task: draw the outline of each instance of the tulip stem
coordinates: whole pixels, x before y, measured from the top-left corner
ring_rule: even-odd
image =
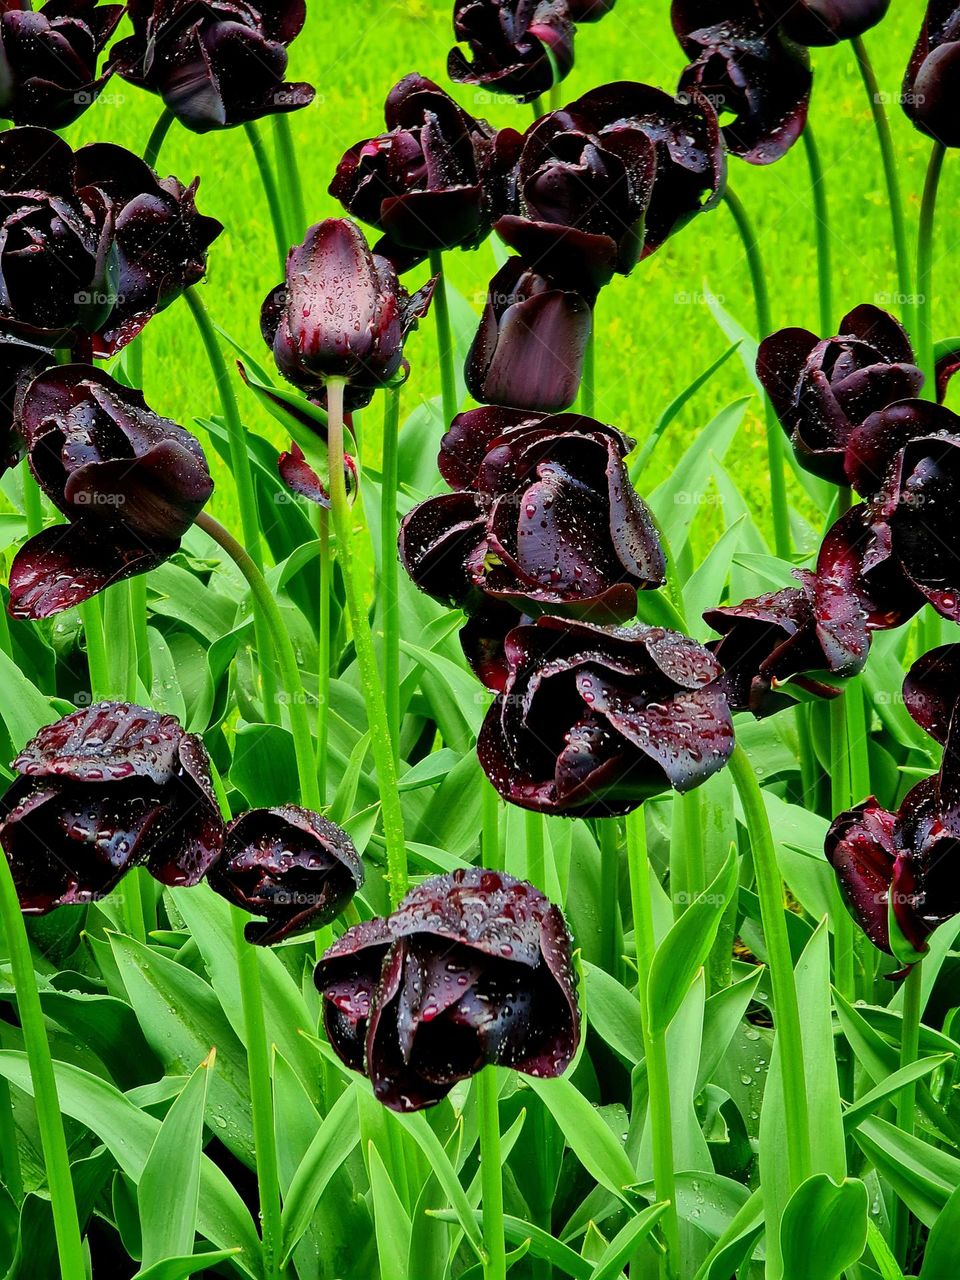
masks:
[[[584,357],[580,398],[581,412],[591,418],[595,417],[596,400],[595,389],[595,357],[596,353],[595,336],[595,316],[591,313],[591,326],[584,353]]]
[[[403,817],[383,690],[379,682],[374,648],[367,617],[357,590],[352,557],[352,527],[345,482],[343,445],[344,419],[343,409],[345,384],[342,379],[332,378],[327,381],[328,415],[328,459],[333,521],[337,544],[337,554],[344,583],[347,607],[355,648],[379,790],[391,899],[396,906],[409,888]]]
[[[245,552],[261,576],[263,569],[258,505],[251,466],[246,447],[245,431],[226,364],[217,335],[197,288],[193,287],[185,290],[184,297],[196,324],[216,382],[227,432],[232,471],[236,488]],[[276,675],[268,638],[271,628],[265,616],[263,603],[255,594],[254,609],[255,634],[266,718],[273,723],[280,723]]]
[[[937,198],[946,147],[937,140],[933,145],[928,166],[921,207],[917,253],[917,322],[916,347],[919,364],[925,379],[922,395],[927,399],[936,401],[936,380],[932,313],[933,309],[932,284],[934,223]]]
[[[278,171],[287,181],[285,194],[288,198],[288,217],[287,230],[291,243],[300,243],[307,229],[307,220],[301,175],[296,147],[293,140],[289,114],[281,112],[273,116]]]
[[[874,69],[862,36],[857,36],[851,42],[868,97],[881,154],[888,197],[896,261],[901,317],[909,334],[914,331],[912,272],[897,163],[889,121]]]
[[[80,1227],[54,1069],[39,996],[30,945],[7,857],[0,856],[0,911],[17,999],[18,1010],[31,1078],[51,1205],[62,1280],[85,1280],[86,1273]]]
[[[832,281],[829,210],[823,169],[817,143],[809,121],[803,130],[802,137],[809,170],[811,190],[813,196],[818,273],[819,323],[821,334],[826,335],[832,332],[833,316]]]
[[[546,114],[546,109],[542,95],[532,99],[530,104],[532,111],[534,122],[538,121],[542,116]]]
[[[681,1251],[676,1196],[669,1074],[665,1034],[652,1032],[650,1020],[649,991],[650,974],[656,947],[647,845],[645,812],[641,806],[626,818],[626,840],[638,977],[637,992],[647,1072],[648,1096],[648,1121],[652,1148],[654,1192],[657,1201],[668,1203],[661,1226],[668,1251],[660,1257],[660,1280],[672,1280],[681,1274]]]
[[[143,153],[144,162],[152,169],[156,170],[159,156],[165,140],[176,117],[169,108],[164,108],[159,117],[151,133]]]
[[[526,850],[526,879],[542,892],[546,893],[544,826],[543,816],[539,813],[531,810],[525,810],[524,815]]]
[[[442,252],[434,249],[430,254],[430,271],[437,279],[432,303],[435,314],[442,397],[442,407],[445,431],[449,427],[457,411],[457,396],[454,363],[454,349]]]
[[[731,774],[741,802],[751,850],[773,996],[776,1034],[783,1096],[785,1135],[790,1186],[793,1191],[809,1176],[811,1164],[807,1088],[797,991],[785,915],[783,885],[777,861],[775,845],[761,789],[752,765],[742,746],[736,745],[730,763]]]
[[[609,974],[619,980],[623,947],[622,926],[618,909],[619,897],[620,833],[617,819],[610,818],[599,821],[600,891],[601,915],[601,938],[603,966]]]
[[[500,812],[499,795],[484,775],[481,779],[482,830],[481,839],[482,862],[485,867],[496,870],[503,870],[502,863],[499,826]]]
[[[153,673],[149,641],[147,593],[147,575],[138,575],[130,581],[130,590],[137,659],[137,671],[141,683],[149,695],[152,691]]]
[[[766,437],[775,551],[780,558],[790,559],[792,551],[786,484],[783,433],[769,397],[764,395]],[[732,188],[728,186],[724,198],[735,223],[743,245],[753,287],[758,329],[758,340],[762,340],[772,332],[772,324],[766,276],[755,230],[744,206]]]
[[[307,702],[293,644],[279,609],[261,572],[246,549],[218,522],[205,512],[201,512],[195,522],[233,561],[247,582],[255,605],[262,617],[272,639],[279,663],[295,749],[302,804],[314,809],[321,807],[316,764],[307,711]]]
[[[488,1065],[475,1076],[475,1090],[478,1119],[480,1150],[480,1168],[482,1195],[482,1227],[484,1251],[483,1280],[505,1280],[506,1272],[500,1130],[498,1099],[498,1078],[496,1068]]]
[[[96,703],[109,696],[111,683],[103,626],[103,617],[99,598],[93,597],[80,604],[80,614],[84,629],[90,684],[90,694],[91,702]]]
[[[32,537],[41,532],[44,526],[44,518],[41,494],[39,487],[30,470],[29,463],[25,457],[21,465],[22,495],[23,506],[27,535]]]
[[[326,778],[328,759],[328,740],[331,658],[331,602],[333,589],[329,529],[329,514],[326,508],[317,507],[317,528],[320,547],[320,573],[319,590],[320,594],[318,628],[318,701],[317,734],[317,768],[321,803],[326,803]]]
[[[899,1062],[901,1069],[912,1065],[917,1059],[923,1005],[922,982],[922,960],[909,967],[903,986],[902,1024]],[[894,1203],[893,1226],[894,1252],[901,1265],[906,1266],[909,1245],[910,1215],[906,1206],[898,1198]],[[898,1095],[896,1107],[896,1122],[899,1132],[909,1137],[913,1134],[915,1125],[916,1081],[906,1084]]]
[[[287,251],[291,243],[272,167],[260,132],[255,122],[247,122],[243,126],[255,160],[269,211],[281,273],[285,271]]]
[[[383,429],[381,481],[381,554],[382,611],[384,642],[383,669],[387,720],[395,767],[399,768],[401,718],[400,713],[399,606],[397,535],[398,443],[400,407],[400,393],[398,388],[387,387],[385,391]]]
[[[231,911],[233,923],[235,951],[243,1013],[256,1169],[258,1187],[264,1272],[265,1280],[278,1280],[284,1269],[280,1266],[281,1212],[278,1157],[273,1109],[273,1094],[269,1050],[264,1016],[258,956],[255,947],[245,941],[243,913],[234,907]]]

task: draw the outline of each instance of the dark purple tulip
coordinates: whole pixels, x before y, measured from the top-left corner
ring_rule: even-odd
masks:
[[[877,307],[864,304],[856,308],[841,320],[839,335],[821,340],[806,329],[790,328],[777,331],[763,340],[758,350],[757,373],[792,444],[799,462],[807,470],[841,486],[852,482],[846,467],[847,448],[855,429],[872,414],[893,402],[917,395],[924,382],[905,331],[892,316]]]
[[[761,0],[761,4],[789,38],[805,46],[830,46],[842,41],[857,38],[881,21],[890,7],[890,0]]]
[[[284,82],[288,58],[287,47],[301,31],[307,15],[304,0],[201,0],[130,0],[127,7],[135,32],[112,49],[110,59],[124,80],[161,96],[165,106],[188,128],[199,133],[226,128],[308,106],[316,93],[310,84]]]
[[[957,105],[960,100],[960,5],[954,0],[928,0],[923,25],[904,78],[901,100],[905,113],[919,130],[950,147],[960,146],[960,112]]]
[[[50,346],[89,346],[92,338],[100,354],[111,354],[136,334],[151,316],[204,274],[207,248],[222,229],[218,221],[198,215],[193,200],[196,184],[185,190],[174,178],[161,181],[138,157],[120,147],[99,143],[74,152],[56,134],[44,129],[25,127],[0,133],[0,328]]]
[[[448,55],[447,75],[455,82],[483,86],[497,93],[515,97],[522,102],[529,102],[549,91],[556,80],[563,79],[572,68],[574,59],[574,25],[566,0],[455,0],[453,17],[455,38],[468,46],[472,60],[468,62],[460,48],[453,48]]]
[[[941,816],[944,826],[960,838],[960,721],[956,714],[960,699],[960,645],[952,644],[936,648],[916,660],[905,678],[903,688],[904,702],[912,718],[944,748],[938,781]]]
[[[44,618],[84,601],[112,583],[156,567],[171,556],[212,493],[213,485],[200,444],[187,430],[151,411],[138,391],[121,386],[101,370],[79,364],[52,368],[35,378],[23,395],[18,422],[34,477],[49,499],[71,523],[49,527],[29,540],[16,554],[10,572],[10,612],[15,617]]]
[[[385,233],[375,249],[397,265],[411,266],[435,249],[474,248],[482,242],[505,201],[506,172],[514,158],[512,148],[497,144],[497,133],[486,122],[470,115],[437,85],[418,74],[410,74],[392,88],[385,104],[386,134],[356,144],[343,155],[329,190],[350,214]]]
[[[650,86],[634,82],[618,82],[594,89],[568,106],[541,119],[526,133],[516,173],[515,208],[494,225],[498,234],[532,266],[559,281],[594,290],[606,283],[614,272],[629,273],[639,257],[651,253],[701,209],[712,207],[720,199],[725,179],[725,160],[717,117],[709,104],[694,93],[683,103]]]
[[[54,350],[33,345],[16,337],[0,333],[0,474],[17,461],[22,451],[22,443],[16,429],[16,418],[20,399],[27,384],[39,372],[55,363]]]
[[[261,330],[283,376],[313,399],[321,399],[328,378],[347,378],[347,408],[358,408],[370,402],[375,390],[402,377],[404,339],[429,307],[433,281],[411,297],[398,281],[395,270],[385,258],[372,254],[360,229],[350,219],[327,219],[309,228],[303,243],[290,249],[287,259],[285,283],[276,287],[265,299],[261,314]]]
[[[872,501],[856,507],[834,527],[845,546],[844,555],[854,564],[868,591],[887,601],[898,623],[913,615],[926,600],[944,618],[960,622],[960,550],[952,516],[960,499],[960,419],[951,410],[924,400],[903,401],[874,415],[855,433],[850,446],[850,475],[864,488],[882,476],[882,486]]]
[[[245,929],[246,941],[258,945],[271,945],[297,933],[320,927],[338,915],[364,881],[363,868],[352,841],[342,829],[315,812],[292,805],[268,809],[253,809],[235,818],[227,828],[221,857],[208,873],[208,882],[216,892],[248,913],[265,917],[265,922],[249,922]]]
[[[706,98],[721,117],[734,117],[722,127],[723,138],[729,152],[753,164],[764,165],[780,160],[799,137],[805,127],[812,83],[808,51],[786,38],[776,24],[763,13],[757,0],[726,0],[718,5],[699,0],[672,0],[671,15],[675,33],[690,62],[680,77],[678,97],[697,92]]]
[[[465,380],[471,395],[480,402],[542,412],[558,412],[571,406],[579,393],[584,357],[592,326],[591,302],[574,290],[557,287],[536,272],[525,268],[519,258],[511,258],[495,275],[488,288],[486,304],[465,364]]]
[[[960,887],[955,870],[960,848],[956,835],[960,813],[944,805],[937,776],[922,780],[907,794],[896,815],[879,807],[873,798],[837,817],[827,834],[825,849],[828,861],[833,866],[850,913],[875,946],[908,962],[928,949],[927,939],[939,925],[960,913]],[[900,939],[890,939],[890,904]]]
[[[278,472],[283,483],[296,495],[329,510],[333,504],[328,489],[309,463],[299,445],[293,441],[289,451],[281,452],[278,458]],[[344,455],[344,472],[346,493],[349,501],[355,494],[358,482],[356,463],[351,455]]]
[[[441,443],[440,470],[457,492],[427,499],[403,518],[399,542],[402,564],[417,586],[436,598],[474,611],[494,600],[512,604],[523,613],[559,612],[617,622],[636,615],[637,590],[660,586],[664,579],[664,557],[650,514],[632,487],[624,460],[634,443],[614,428],[579,415],[526,415],[518,411],[483,408],[458,415]]]
[[[11,765],[18,775],[3,798],[0,843],[9,862],[23,913],[43,914],[59,906],[90,902],[108,894],[131,866],[145,865],[152,875],[167,885],[196,885],[220,853],[223,825],[212,789],[208,758],[200,737],[185,733],[176,718],[126,703],[103,702],[71,714],[39,731]]]
[[[123,4],[97,4],[95,0],[50,0],[34,13],[30,0],[5,0],[0,10],[0,116],[21,125],[37,125],[53,129],[62,129],[77,119],[97,99],[112,69],[97,75],[97,60],[124,14]]]
[[[314,974],[323,999],[325,1028],[332,1047],[347,1065],[368,1075],[378,1100],[393,1110],[410,1113],[441,1101],[456,1083],[495,1063],[543,1079],[562,1075],[576,1052],[581,1029],[569,935],[561,911],[531,885],[500,872],[471,867],[428,880],[409,893],[392,916],[356,925],[325,953]]]
[[[837,644],[835,630],[827,623],[823,628],[818,614],[825,603],[814,573],[800,574],[802,586],[778,590],[733,606],[715,607],[704,614],[705,621],[723,637],[709,646],[727,674],[728,697],[733,710],[750,710],[759,718],[789,705],[792,699],[777,692],[779,686],[789,682],[819,695],[830,696],[836,691],[809,674],[823,672],[847,678],[864,669],[869,645],[864,631],[853,648]]]
[[[734,748],[732,717],[721,680],[722,668],[708,650],[690,638],[661,628],[639,625],[605,628],[545,615],[534,625],[519,625],[506,638],[505,651],[509,672],[504,688],[488,711],[477,742],[480,762],[496,790],[510,803],[544,813],[596,817],[629,813],[650,796],[670,787],[687,792],[724,767]]]

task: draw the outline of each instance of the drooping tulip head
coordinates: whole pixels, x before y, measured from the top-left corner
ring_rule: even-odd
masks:
[[[709,651],[688,637],[653,626],[603,627],[546,615],[534,625],[519,625],[505,639],[508,678],[486,716],[478,741],[479,759],[492,784],[507,801],[524,808],[570,816],[606,816],[628,813],[652,795],[671,787],[687,792],[726,765],[734,746],[732,718],[722,681],[722,668]]]
[[[437,1103],[459,1081],[494,1063],[545,1079],[563,1074],[575,1054],[581,1030],[569,935],[561,911],[531,885],[499,872],[472,867],[428,880],[411,891],[389,919],[365,922],[348,931],[320,960],[314,978],[324,998],[324,1022],[331,1045],[345,1063],[369,1076],[377,1099],[395,1111],[412,1112]]]
[[[115,582],[152,569],[173,555],[214,489],[201,445],[187,430],[151,411],[140,392],[124,387],[98,368],[78,364],[53,367],[32,380],[22,397],[17,421],[33,475],[48,498],[68,519],[70,524],[50,526],[27,541],[14,558],[10,573],[10,611],[15,617],[46,618],[85,600]]]
[[[248,942],[267,946],[308,929],[317,929],[337,916],[363,882],[363,868],[352,842],[342,829],[320,815],[292,804],[275,808],[249,810],[232,821],[227,828],[222,855],[209,872],[208,881],[216,892],[247,912],[265,917],[265,922],[248,923],[244,932]]]
[[[199,882],[220,853],[223,826],[212,788],[208,758],[200,738],[185,732],[175,718],[126,703],[103,702],[71,714],[40,730],[12,764],[18,776],[3,797],[0,842],[11,868],[23,912],[42,915],[58,906],[85,903],[106,896],[132,866],[143,865],[164,884],[188,886]]]
[[[923,25],[904,78],[900,100],[906,114],[920,131],[950,147],[960,146],[960,112],[956,109],[960,92],[960,5],[954,0],[928,0]]]
[[[447,73],[454,82],[482,86],[494,92],[529,102],[549,91],[555,82],[564,78],[573,66],[574,25],[566,0],[455,0],[453,20],[456,39],[468,47],[471,57],[470,62],[459,47],[452,49],[448,56]]]

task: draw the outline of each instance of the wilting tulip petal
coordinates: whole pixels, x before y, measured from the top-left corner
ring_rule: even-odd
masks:
[[[129,867],[145,864],[150,872],[166,884],[195,885],[218,857],[224,827],[213,796],[208,757],[199,738],[186,734],[174,718],[125,703],[102,703],[74,713],[42,729],[12,764],[19,776],[3,798],[0,843],[9,861],[23,911],[40,915],[60,905],[90,902],[109,893]]]
[[[342,829],[318,814],[291,804],[275,808],[250,810],[232,821],[227,829],[222,855],[207,877],[212,888],[235,905],[252,914],[266,917],[266,922],[250,922],[244,931],[248,943],[268,946],[307,929],[317,929],[338,915],[365,879],[362,865],[351,840]]]

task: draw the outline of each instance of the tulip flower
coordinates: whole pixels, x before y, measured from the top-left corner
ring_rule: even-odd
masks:
[[[915,661],[904,680],[903,689],[904,704],[914,720],[944,748],[938,783],[941,806],[941,819],[952,834],[960,837],[960,722],[956,714],[960,700],[960,645],[950,644],[933,649]]]
[[[777,691],[786,682],[818,695],[832,697],[836,690],[810,674],[823,672],[846,678],[859,673],[865,665],[869,644],[865,628],[851,645],[849,632],[842,631],[839,644],[829,611],[834,598],[832,593],[825,593],[815,574],[797,572],[801,587],[786,588],[731,606],[716,607],[703,613],[705,621],[723,637],[708,646],[726,671],[729,702],[734,710],[750,710],[759,718],[790,704],[791,699]]]
[[[40,730],[12,763],[17,776],[0,803],[0,845],[8,859],[23,913],[44,914],[59,906],[92,902],[108,894],[131,867],[142,865],[165,885],[197,885],[219,854],[224,830],[212,788],[208,758],[200,737],[185,733],[176,718],[127,703],[103,702],[70,714]]]
[[[950,147],[960,146],[960,113],[956,110],[960,89],[960,5],[954,0],[928,0],[923,25],[904,78],[900,100],[906,114],[919,130]]]
[[[514,160],[513,148],[505,142],[498,145],[496,132],[484,121],[471,116],[435,83],[417,74],[406,75],[389,93],[385,106],[386,134],[356,144],[343,155],[329,189],[351,215],[383,231],[375,251],[390,259],[399,270],[416,264],[434,250],[476,247],[486,238],[496,215],[504,210],[507,171]]]
[[[370,1078],[376,1097],[393,1111],[412,1112],[438,1103],[462,1080],[493,1063],[544,1079],[562,1075],[576,1052],[581,1031],[570,939],[561,911],[531,885],[500,872],[471,867],[431,879],[410,891],[390,918],[366,921],[347,931],[320,959],[314,977],[323,998],[323,1022],[331,1045],[345,1064]]]
[[[725,766],[734,748],[732,717],[721,678],[722,667],[708,650],[685,635],[639,624],[606,628],[546,615],[534,625],[519,625],[505,639],[508,678],[485,718],[478,740],[479,760],[494,787],[509,803],[544,813],[596,817],[629,813],[652,795],[671,787],[687,792]]]
[[[761,0],[761,4],[768,15],[778,23],[780,28],[790,39],[807,46],[827,46],[859,37],[882,20],[890,6],[890,0]]]
[[[51,131],[30,127],[0,133],[0,203],[3,209],[0,242],[0,329],[51,346],[95,344],[99,354],[111,354],[138,333],[150,316],[173,300],[183,288],[199,280],[206,269],[206,250],[223,228],[216,220],[199,215],[194,204],[195,183],[185,190],[174,178],[161,181],[137,156],[115,145],[95,144],[76,152]]]
[[[856,482],[866,488],[883,477],[875,498],[850,510],[834,527],[835,559],[843,559],[866,593],[877,598],[876,611],[889,614],[888,620],[877,625],[897,625],[911,616],[927,601],[945,618],[960,622],[960,561],[952,519],[960,494],[960,418],[949,409],[926,401],[907,400],[872,415],[851,440],[848,468]]]
[[[454,0],[454,29],[456,39],[468,46],[473,61],[468,61],[459,47],[452,49],[448,56],[447,72],[453,82],[483,86],[497,93],[512,96],[523,102],[529,102],[549,91],[555,82],[564,78],[572,68],[574,26],[567,0]]]
[[[571,406],[579,393],[584,358],[592,327],[592,308],[588,299],[575,290],[556,287],[549,280],[525,267],[519,258],[512,258],[498,271],[490,283],[480,324],[465,363],[465,381],[472,396],[481,403],[509,406],[524,410],[558,412]]]
[[[757,372],[803,468],[840,486],[851,483],[844,464],[852,432],[870,415],[897,401],[918,395],[924,381],[905,331],[891,315],[872,305],[860,305],[842,319],[838,336],[821,340],[803,328],[782,329],[763,339],[758,351]]]
[[[528,263],[557,281],[593,290],[606,283],[614,272],[629,273],[639,257],[651,253],[701,209],[713,207],[721,196],[725,178],[725,160],[717,118],[709,103],[694,93],[683,103],[646,84],[622,82],[601,86],[537,122],[525,136],[517,167],[513,209],[495,224],[495,230]]]
[[[232,821],[227,828],[221,857],[208,873],[208,883],[219,894],[244,911],[266,918],[264,922],[249,922],[244,930],[247,942],[268,946],[309,929],[317,929],[336,917],[364,881],[363,868],[352,841],[342,829],[320,815],[292,804],[275,808],[249,810]]]
[[[709,100],[720,116],[731,117],[721,129],[728,151],[752,164],[765,165],[781,159],[799,137],[805,127],[812,83],[808,51],[786,38],[779,26],[764,13],[758,0],[726,0],[720,5],[707,5],[703,0],[672,0],[671,13],[674,31],[690,63],[680,77],[678,97],[696,92]]]
[[[25,387],[37,373],[55,363],[55,354],[51,349],[34,345],[10,335],[0,334],[0,474],[17,461],[22,451],[22,443],[16,430],[15,422],[19,401]]]
[[[176,552],[182,539],[214,490],[201,445],[187,430],[151,411],[140,392],[122,386],[100,370],[80,364],[52,368],[35,378],[23,395],[18,420],[32,473],[48,498],[71,522],[50,527],[31,538],[16,554],[10,572],[10,613],[17,617],[42,619],[84,601],[112,583],[153,569]]]
[[[327,510],[331,508],[331,500],[328,488],[307,461],[301,447],[295,442],[291,442],[290,450],[280,453],[278,460],[278,472],[283,483],[295,494]],[[345,488],[349,500],[356,491],[358,481],[356,463],[352,456],[344,455]]]
[[[36,125],[58,130],[74,122],[98,97],[113,68],[107,68],[98,76],[97,61],[124,14],[123,4],[99,4],[94,0],[50,0],[34,13],[30,0],[4,4],[0,19],[0,116],[21,125]]]
[[[635,616],[638,590],[663,585],[664,557],[652,519],[631,485],[624,459],[634,443],[614,428],[573,413],[553,416],[483,408],[458,415],[442,441],[439,461],[442,474],[458,491],[426,500],[405,516],[400,533],[400,560],[417,586],[439,600],[476,609],[490,599],[509,603],[524,613],[563,612],[613,621]]]
[[[406,337],[429,307],[434,281],[411,296],[399,283],[395,270],[385,258],[372,254],[361,231],[350,219],[328,219],[310,228],[303,242],[288,253],[285,283],[276,287],[265,299],[261,313],[261,330],[282,375],[314,400],[321,400],[328,377],[347,378],[347,408],[359,408],[370,402],[375,390],[404,376],[403,345]]]
[[[111,49],[111,60],[119,74],[130,83],[159,95],[168,109],[188,128],[199,133],[240,125],[270,115],[302,109],[312,102],[316,91],[307,83],[286,83],[287,47],[301,31],[307,14],[304,0],[272,0],[268,3],[245,0],[241,5],[229,0],[206,0],[199,4],[185,4],[180,0],[131,0],[127,6],[134,32]]]
[[[960,913],[960,899],[954,865],[960,849],[957,838],[959,811],[945,811],[937,776],[920,781],[907,795],[896,814],[881,808],[873,797],[836,817],[826,836],[825,855],[835,871],[850,914],[875,946],[909,965],[928,951],[928,938],[939,925]]]

